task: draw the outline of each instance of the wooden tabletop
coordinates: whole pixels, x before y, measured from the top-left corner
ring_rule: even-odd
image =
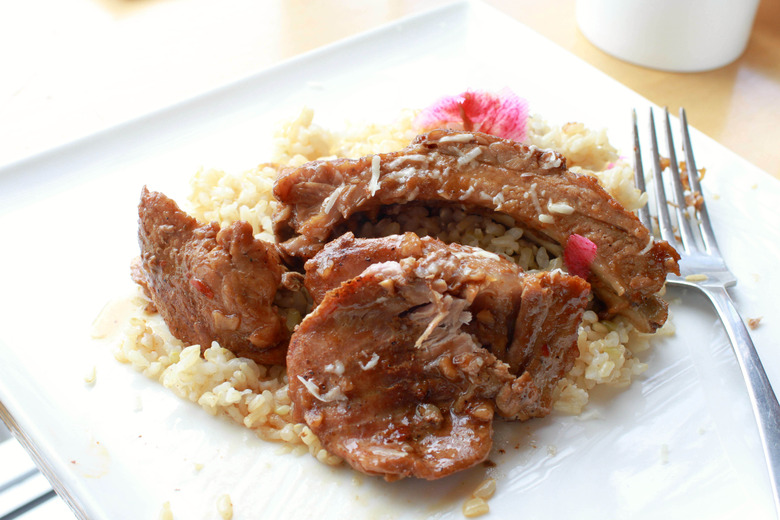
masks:
[[[23,2],[2,2],[0,13],[0,165],[239,78],[296,55],[408,15],[449,3],[445,0],[334,0],[330,1],[288,0],[27,0]],[[525,24],[657,104],[673,109],[686,106],[691,124],[772,175],[780,179],[780,0],[762,0],[747,50],[735,63],[714,71],[690,74],[660,72],[625,63],[594,48],[578,30],[574,14],[575,0],[485,0],[490,5]]]

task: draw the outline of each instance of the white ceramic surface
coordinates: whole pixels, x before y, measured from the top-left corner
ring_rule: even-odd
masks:
[[[759,0],[576,0],[576,15],[578,24],[583,34],[595,45],[609,54],[632,63],[657,69],[682,72],[695,72],[719,68],[736,60],[744,51],[748,42]]]
[[[136,204],[143,184],[182,200],[187,195],[189,177],[201,166],[241,171],[267,159],[274,123],[309,105],[322,125],[340,125],[346,120],[388,121],[403,108],[424,106],[442,95],[474,88],[498,89],[507,86],[530,100],[532,110],[555,122],[582,121],[595,128],[606,128],[614,144],[630,151],[630,110],[648,108],[649,102],[514,21],[481,4],[464,2],[322,49],[197,98],[0,169],[0,221],[4,242],[0,263],[0,396],[6,415],[56,484],[86,519],[156,518],[163,503],[169,500],[175,519],[217,518],[216,497],[229,492],[237,519],[260,518],[460,518],[464,497],[488,474],[498,479],[498,493],[490,500],[491,518],[580,519],[772,518],[772,503],[756,431],[739,370],[723,332],[705,301],[695,294],[673,292],[672,313],[679,332],[643,356],[650,369],[627,391],[599,391],[583,417],[554,416],[521,424],[500,424],[496,435],[495,468],[478,467],[438,482],[406,481],[391,483],[324,466],[311,458],[277,454],[278,446],[255,439],[247,430],[211,416],[112,358],[111,345],[90,339],[91,324],[104,305],[133,291],[127,264],[136,253]],[[775,225],[780,183],[696,131],[692,134],[699,165],[706,167],[705,192],[721,244],[740,281],[733,294],[746,317],[764,316],[753,336],[774,386],[780,387],[778,283],[770,275],[780,254],[780,232]],[[94,366],[95,385],[83,381]]]

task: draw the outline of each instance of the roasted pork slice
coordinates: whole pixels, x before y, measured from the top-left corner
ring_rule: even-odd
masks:
[[[408,233],[373,239],[358,239],[351,233],[347,233],[328,244],[306,264],[305,285],[317,304],[328,291],[357,276],[374,263],[415,259],[415,275],[447,288],[448,292],[467,299],[472,319],[462,327],[473,336],[478,343],[510,366],[510,372],[519,377],[510,392],[508,388],[500,398],[499,413],[506,418],[523,419],[547,415],[551,411],[553,391],[557,383],[572,367],[577,354],[576,342],[578,327],[589,299],[590,287],[584,279],[558,271],[525,273],[513,262],[478,248],[457,244],[446,244],[436,239]]]
[[[307,261],[304,267],[305,273],[304,284],[316,306],[328,291],[339,286],[343,282],[359,275],[371,265],[388,261],[399,261],[405,258],[418,258],[444,244],[438,241],[426,238],[422,239],[412,232],[401,235],[393,235],[376,239],[357,239],[352,232],[347,232],[324,246],[315,256]]]
[[[506,365],[480,346],[461,327],[471,319],[467,300],[436,290],[429,281],[415,276],[411,263],[386,262],[372,265],[359,276],[326,293],[317,307],[301,323],[292,336],[287,359],[290,395],[295,419],[306,423],[318,437],[328,451],[342,457],[357,470],[391,480],[411,476],[426,479],[436,479],[479,463],[488,456],[492,443],[493,400],[500,390],[514,380]]]
[[[283,252],[290,257],[310,259],[341,231],[346,221],[353,218],[367,218],[385,206],[413,202],[429,205],[458,204],[480,213],[498,212],[509,216],[527,231],[525,235],[557,254],[562,252],[570,235],[580,235],[597,246],[588,278],[605,306],[603,315],[625,314],[641,331],[653,331],[666,320],[666,304],[657,296],[668,272],[678,272],[678,255],[666,242],[656,241],[633,214],[627,211],[602,188],[594,177],[569,171],[561,155],[481,133],[436,130],[417,137],[411,145],[402,151],[349,160],[316,161],[282,171],[274,187],[274,194],[280,202],[274,215],[274,230]]]
[[[276,293],[285,271],[278,252],[273,244],[254,239],[251,225],[245,222],[237,222],[223,229],[214,223],[203,225],[180,209],[173,200],[160,193],[150,191],[144,187],[139,206],[139,241],[141,256],[132,269],[132,277],[143,286],[174,336],[187,343],[200,345],[204,351],[215,341],[238,356],[248,357],[261,364],[284,363],[289,335],[273,304]]]
[[[590,295],[590,286],[580,277],[567,275],[559,271],[529,273],[524,278],[520,307],[516,315],[511,342],[505,356],[500,357],[510,365],[510,372],[519,376],[509,387],[503,389],[496,399],[497,407],[505,417],[521,420],[548,415],[552,410],[554,390],[558,382],[570,371],[579,352],[577,346],[578,329]]]
[[[419,260],[416,267],[418,276],[430,279],[436,279],[452,293],[468,299],[474,319],[466,326],[482,345],[504,360],[511,339],[514,321],[520,306],[524,274],[516,264],[479,248],[457,244],[448,244],[431,237],[419,237],[412,232],[373,239],[357,239],[350,231],[326,245],[317,255],[305,263],[305,285],[316,305],[327,291],[336,287],[343,282],[359,275],[370,265],[387,261],[403,261],[406,257]]]

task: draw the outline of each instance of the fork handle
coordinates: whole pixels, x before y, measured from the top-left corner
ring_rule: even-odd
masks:
[[[770,479],[776,512],[780,516],[780,406],[759,358],[747,328],[726,289],[719,287],[709,287],[704,292],[708,295],[724,325],[727,334],[731,342],[746,383],[764,452]]]

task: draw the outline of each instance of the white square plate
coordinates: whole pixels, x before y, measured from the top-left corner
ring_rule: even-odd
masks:
[[[3,231],[0,318],[0,410],[80,516],[93,519],[155,518],[167,500],[176,518],[215,518],[217,497],[229,493],[237,518],[462,518],[461,507],[468,494],[488,474],[498,479],[498,492],[489,502],[493,518],[771,518],[771,496],[756,430],[741,375],[722,329],[703,297],[687,292],[673,292],[672,312],[678,335],[659,342],[643,357],[650,369],[626,391],[598,391],[583,417],[554,416],[525,423],[498,424],[493,468],[479,467],[436,482],[409,480],[391,483],[320,464],[312,458],[276,454],[278,447],[255,438],[249,431],[212,416],[114,359],[109,345],[90,339],[90,325],[105,304],[132,291],[128,263],[136,253],[136,204],[143,184],[183,201],[190,176],[201,166],[240,172],[268,159],[273,125],[307,105],[314,108],[318,123],[337,126],[348,120],[390,121],[402,108],[423,107],[439,97],[472,88],[497,89],[507,86],[530,101],[533,112],[552,122],[582,121],[592,128],[607,128],[612,143],[629,153],[631,108],[644,112],[649,102],[512,20],[479,3],[461,2],[316,51],[202,96],[3,168],[0,172],[0,227]],[[769,274],[780,255],[777,209],[780,183],[698,132],[692,134],[699,167],[706,167],[705,193],[725,256],[741,282],[732,292],[746,318],[764,316],[753,337],[771,380],[780,389],[778,284]],[[96,367],[96,384],[86,385],[83,377]]]

